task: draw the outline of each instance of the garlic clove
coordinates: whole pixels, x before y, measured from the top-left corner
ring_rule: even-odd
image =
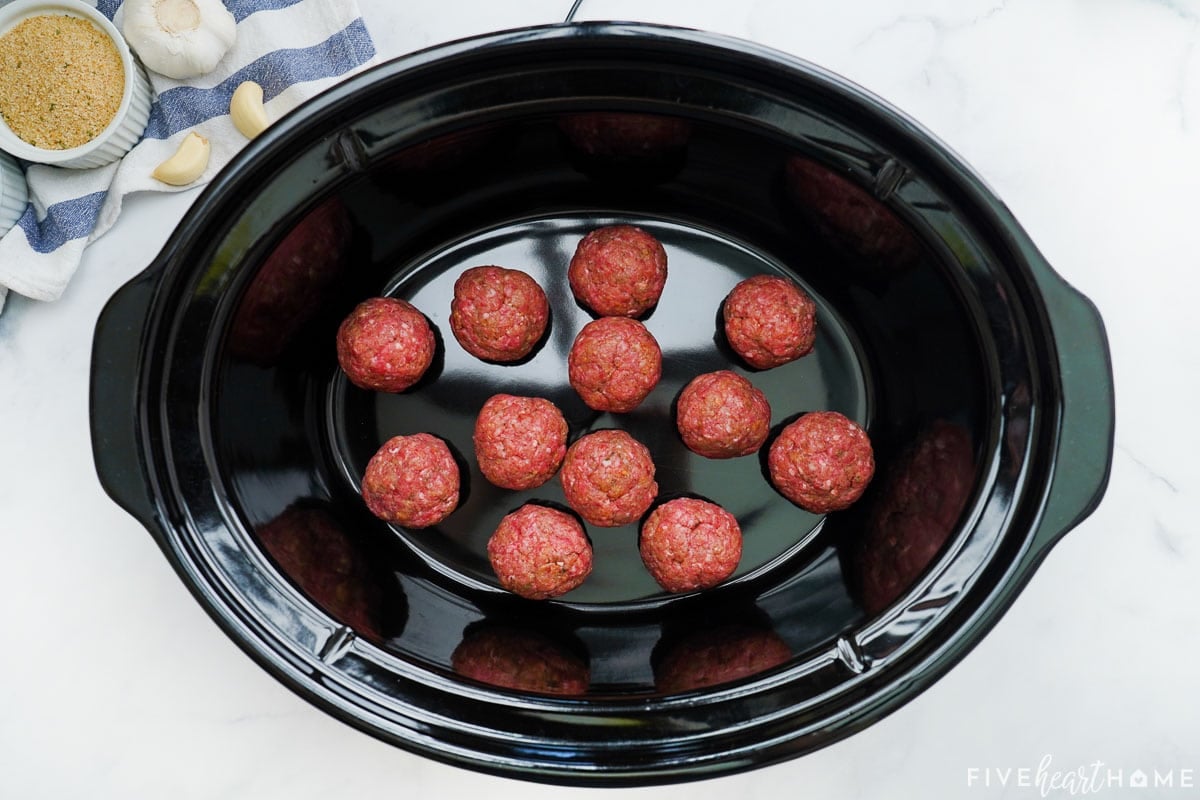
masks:
[[[210,154],[210,144],[208,140],[192,131],[181,142],[175,153],[152,172],[152,177],[164,183],[175,186],[187,185],[198,179],[208,165]]]
[[[220,0],[125,0],[122,34],[147,68],[165,76],[177,79],[197,77],[212,71],[236,40],[236,20]]]
[[[236,128],[249,139],[253,139],[269,126],[263,100],[263,91],[260,85],[251,81],[245,81],[236,88],[231,99],[230,108],[230,116]]]

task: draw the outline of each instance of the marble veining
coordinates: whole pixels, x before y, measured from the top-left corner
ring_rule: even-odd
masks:
[[[1160,474],[1152,467],[1138,458],[1125,446],[1118,441],[1116,445],[1116,451],[1131,460],[1136,466],[1145,471],[1147,475],[1174,493],[1178,494],[1180,490],[1172,481]]]

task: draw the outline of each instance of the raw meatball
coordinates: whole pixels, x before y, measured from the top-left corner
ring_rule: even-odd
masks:
[[[887,473],[882,491],[869,516],[864,537],[854,552],[853,560],[863,607],[870,614],[878,613],[911,588],[915,581],[936,557],[955,528],[972,490],[976,475],[972,443],[968,431],[960,425],[938,420],[910,445]]]
[[[540,505],[526,504],[516,511],[505,516],[488,541],[487,550],[490,563],[502,587],[525,598],[541,600],[559,596],[579,586],[590,574],[592,567],[592,548],[579,522],[570,514]]]
[[[351,382],[363,389],[392,392],[401,392],[419,381],[432,362],[436,345],[434,334],[424,315],[408,302],[399,299],[380,297],[364,301],[341,323],[337,336],[337,351],[339,363]]]
[[[362,495],[369,509],[379,518],[411,528],[425,528],[441,522],[456,508],[459,499],[460,479],[459,469],[448,447],[441,439],[426,433],[407,436],[396,436],[386,442],[368,462],[362,483]]]
[[[498,626],[468,631],[451,656],[451,666],[460,675],[490,685],[522,691],[559,695],[577,695],[586,693],[590,683],[590,672],[587,662],[567,648],[536,631]]]
[[[731,371],[724,370],[701,375],[692,380],[680,394],[677,405],[676,426],[686,446],[700,455],[716,459],[744,456],[757,451],[765,441],[769,433],[771,410],[764,393],[744,378]]]
[[[777,276],[758,275],[741,281],[725,299],[722,310],[725,333],[730,345],[747,364],[758,369],[768,369],[790,362],[810,352],[815,341],[815,303],[793,282]]]
[[[910,266],[919,257],[919,246],[915,236],[885,204],[847,178],[809,159],[794,157],[788,161],[785,168],[788,190],[793,200],[806,214],[827,242],[840,252],[874,267],[896,269]]]
[[[838,412],[824,411],[805,414],[785,428],[770,448],[768,462],[772,482],[785,497],[810,512],[822,514],[847,508],[861,496],[874,473],[873,450],[867,434],[854,422]]]
[[[653,159],[682,148],[689,142],[691,130],[689,123],[683,119],[659,115],[607,112],[569,114],[561,119],[560,128],[574,147],[586,155],[624,159]]]
[[[502,488],[516,490],[530,489],[542,485],[556,473],[566,453],[568,426],[560,410],[547,399],[496,394],[486,401],[476,421],[473,438],[476,456],[481,470],[488,481]]]
[[[711,588],[732,574],[740,560],[742,548],[742,534],[736,518],[717,504],[693,498],[677,498],[661,505],[652,512],[642,527],[639,548],[645,567],[663,589],[670,592],[686,592]]]
[[[623,317],[605,317],[587,324],[576,337],[568,356],[568,381],[587,405],[594,410],[622,413],[631,411],[639,405],[658,383],[662,372],[662,355],[658,343],[641,322]]]
[[[572,291],[581,304],[601,316],[617,316],[638,317],[658,303],[667,277],[667,255],[662,245],[655,237],[635,226],[619,225],[597,229],[587,234],[580,242],[568,268],[568,280]]]
[[[264,366],[273,365],[307,322],[315,316],[328,296],[326,290],[343,272],[352,236],[352,222],[344,206],[335,198],[314,209],[290,231],[265,260],[247,289],[234,317],[229,338],[231,350],[239,357]]]
[[[655,467],[647,448],[623,430],[602,430],[583,436],[568,449],[560,476],[567,503],[589,523],[602,527],[615,527],[635,521],[648,509],[657,494],[658,486],[655,480]]]
[[[721,627],[696,633],[675,644],[654,665],[656,689],[662,693],[677,693],[732,682],[753,676],[788,662],[792,656],[790,648],[776,632],[739,625],[726,625]]]
[[[463,348],[480,359],[497,362],[514,362],[528,355],[542,337],[549,319],[549,306],[545,293],[533,278],[521,271],[494,266],[482,266],[465,270],[455,282],[450,321],[453,334]]]

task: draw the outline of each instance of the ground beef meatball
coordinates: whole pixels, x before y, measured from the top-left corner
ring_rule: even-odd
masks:
[[[451,656],[451,666],[460,675],[489,685],[521,691],[558,695],[579,695],[587,692],[590,682],[590,672],[587,662],[569,649],[538,632],[505,626],[495,626],[468,631]]]
[[[623,430],[601,430],[582,437],[568,449],[560,475],[567,503],[589,523],[602,527],[615,527],[635,521],[647,510],[657,495],[658,485],[655,480],[655,468],[648,449]]]
[[[759,275],[741,281],[725,299],[722,309],[726,338],[733,349],[747,364],[758,369],[768,369],[790,362],[810,352],[814,345],[816,325],[815,315],[816,307],[810,297],[793,282],[777,276]]]
[[[880,612],[910,588],[921,574],[937,556],[955,528],[972,490],[976,474],[971,436],[963,426],[945,421],[937,421],[903,452],[885,476],[883,488],[869,515],[865,535],[854,551],[853,565],[863,607],[870,615]]]
[[[632,411],[644,400],[658,383],[662,372],[662,356],[660,347],[651,333],[638,321],[622,317],[605,317],[585,325],[574,341],[568,357],[568,381],[587,405],[594,410],[621,413]]]
[[[559,596],[579,586],[591,574],[593,554],[591,546],[579,522],[570,514],[540,505],[526,504],[516,511],[505,516],[488,541],[487,550],[490,563],[503,588],[528,599],[541,600]]]
[[[339,363],[351,382],[363,389],[390,392],[400,392],[415,384],[424,374],[432,362],[436,345],[434,333],[424,315],[408,302],[394,298],[378,297],[361,302],[340,325],[337,335],[337,352]]]
[[[231,350],[239,357],[264,366],[275,364],[304,325],[315,316],[328,296],[326,289],[343,273],[352,237],[352,222],[343,204],[335,198],[314,209],[291,230],[265,260],[249,286],[234,316],[229,339]]]
[[[517,361],[529,354],[542,337],[549,319],[549,305],[543,289],[527,273],[495,266],[481,266],[466,270],[456,279],[451,307],[450,325],[454,336],[465,350],[480,359],[502,363]]]
[[[847,178],[822,165],[803,157],[792,157],[785,166],[786,182],[789,194],[827,242],[842,254],[873,267],[892,270],[907,267],[917,260],[920,251],[917,239],[892,210],[870,193]]]
[[[566,452],[568,426],[559,408],[547,399],[498,394],[486,400],[476,421],[473,438],[476,456],[481,470],[488,481],[502,488],[514,490],[530,489],[542,485],[556,474]]]
[[[657,304],[664,288],[667,275],[667,255],[661,243],[650,234],[635,226],[619,225],[593,230],[581,240],[569,265],[568,280],[572,291],[579,302],[600,316],[616,316],[639,317]]]
[[[371,512],[383,520],[411,528],[425,528],[441,522],[456,508],[459,499],[460,479],[459,469],[448,447],[441,439],[426,433],[394,437],[386,442],[369,461],[362,482],[362,495]]]
[[[560,119],[560,128],[574,147],[584,155],[630,160],[644,160],[657,158],[685,147],[690,139],[691,128],[688,122],[680,118],[658,115],[608,112],[590,112],[567,115]]]
[[[727,370],[699,375],[682,390],[677,403],[676,425],[685,445],[694,452],[705,457],[719,459],[743,456],[756,452],[766,440],[770,429],[771,410],[764,393],[740,375]]]
[[[822,514],[847,508],[861,496],[874,473],[874,460],[872,447],[866,432],[854,422],[838,412],[824,411],[805,414],[783,429],[769,450],[768,465],[773,484],[785,497],[810,512]]]
[[[736,518],[717,504],[695,498],[677,498],[661,505],[652,512],[642,527],[639,548],[643,562],[652,576],[664,590],[671,592],[687,592],[711,588],[730,576],[739,564],[742,548],[742,534]]]
[[[792,658],[791,650],[781,637],[773,631],[740,625],[724,625],[717,628],[698,632],[679,641],[669,648],[653,666],[657,691],[667,694],[683,692],[732,682],[751,677],[787,662]]]

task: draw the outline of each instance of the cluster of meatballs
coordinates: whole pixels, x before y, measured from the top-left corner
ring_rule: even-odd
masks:
[[[592,571],[592,548],[580,520],[597,527],[616,527],[643,519],[638,548],[647,570],[666,592],[687,592],[711,588],[730,576],[740,561],[743,537],[736,517],[715,503],[691,497],[672,499],[650,510],[659,493],[649,449],[622,429],[590,432],[568,446],[568,426],[561,411],[547,399],[496,393],[481,408],[473,432],[474,455],[486,480],[504,489],[536,489],[558,475],[570,513],[531,502],[503,518],[487,544],[488,558],[502,588],[531,599],[555,598],[579,586]],[[667,253],[658,239],[638,227],[619,225],[593,230],[580,241],[568,269],[568,282],[577,302],[599,317],[583,327],[572,344],[567,365],[569,382],[590,409],[624,414],[636,408],[656,386],[663,371],[660,345],[639,319],[657,305],[667,278]],[[807,412],[782,430],[767,454],[770,478],[779,493],[806,510],[821,514],[845,508],[861,496],[875,469],[870,440],[857,424],[835,411]],[[488,362],[511,364],[527,357],[544,337],[550,314],[544,290],[526,272],[482,265],[464,271],[455,282],[450,318],[451,331],[464,350]],[[341,324],[336,341],[339,363],[351,382],[367,390],[399,392],[418,384],[432,362],[436,340],[427,318],[411,304],[394,298],[371,298],[361,303]],[[413,528],[436,526],[458,507],[460,472],[446,442],[428,433],[390,438],[369,461],[361,486],[367,507],[382,520]],[[738,357],[755,370],[771,369],[800,358],[813,350],[816,305],[796,284],[781,277],[759,275],[740,282],[726,298],[721,309],[725,336]],[[764,393],[735,371],[723,370],[699,375],[684,388],[677,401],[676,427],[685,446],[701,456],[719,460],[752,455],[766,443],[772,413]]]

